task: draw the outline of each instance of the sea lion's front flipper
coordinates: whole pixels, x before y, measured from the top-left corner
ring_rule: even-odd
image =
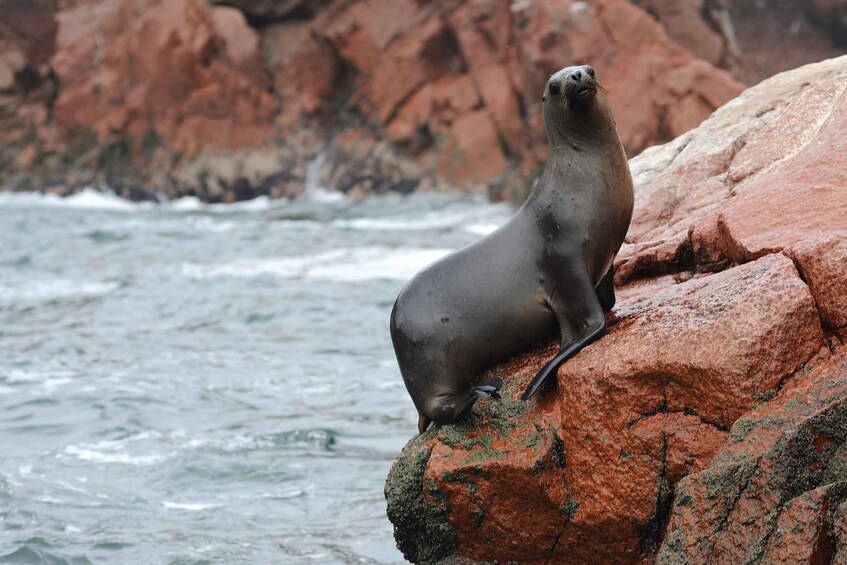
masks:
[[[559,323],[562,334],[562,345],[559,353],[540,370],[530,383],[520,399],[526,400],[535,394],[548,377],[555,374],[559,366],[582,349],[603,335],[606,329],[605,317],[599,296],[591,284],[588,275],[584,272],[569,272],[560,290],[555,293],[550,305]]]
[[[472,389],[472,393],[479,398],[491,398],[496,401],[500,401],[501,397],[498,392],[503,383],[503,378],[496,376],[481,382]]]
[[[611,311],[615,304],[616,300],[614,289],[614,267],[612,264],[607,272],[596,288],[596,293],[603,311],[607,312]]]

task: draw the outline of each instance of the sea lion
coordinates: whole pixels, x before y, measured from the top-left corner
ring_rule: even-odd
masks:
[[[605,332],[605,313],[615,304],[612,263],[629,227],[634,201],[633,186],[627,160],[604,90],[599,84],[590,65],[567,67],[552,75],[545,85],[542,102],[550,156],[541,177],[524,204],[508,222],[486,237],[443,258],[422,270],[401,290],[391,314],[390,331],[401,374],[419,414],[419,429],[422,434],[432,420],[442,425],[463,418],[477,399],[496,396],[502,380],[498,378],[476,384],[472,381],[487,367],[557,333],[561,332],[561,350],[535,377],[521,398],[528,399],[562,363]]]

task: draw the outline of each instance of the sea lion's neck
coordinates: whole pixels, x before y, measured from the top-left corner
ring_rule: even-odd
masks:
[[[580,113],[574,113],[569,109],[552,105],[544,106],[545,129],[547,134],[550,157],[558,156],[566,158],[572,158],[577,154],[587,151],[604,152],[614,151],[621,145],[616,126],[609,107],[604,95],[600,93],[592,106]]]
[[[600,153],[616,151],[620,146],[620,140],[613,120],[610,118],[599,120],[599,124],[588,124],[584,123],[574,124],[563,121],[551,124],[547,129],[548,145],[551,156],[570,158],[581,153],[590,152]]]

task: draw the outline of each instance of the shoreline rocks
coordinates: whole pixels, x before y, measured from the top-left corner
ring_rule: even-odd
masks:
[[[48,189],[61,194],[104,182],[123,195],[151,189],[175,197],[191,194],[210,202],[239,200],[265,194],[275,197],[293,197],[303,191],[305,170],[318,154],[325,153],[320,183],[353,195],[416,190],[487,190],[493,199],[522,200],[547,155],[537,96],[547,75],[571,60],[594,60],[614,105],[626,147],[633,153],[692,128],[744,86],[723,70],[697,58],[667,36],[659,23],[627,0],[500,2],[359,0],[262,2],[190,0],[143,2],[136,0],[39,0],[21,21],[34,22],[30,40],[0,23],[0,97],[3,149],[0,185],[11,190]]]

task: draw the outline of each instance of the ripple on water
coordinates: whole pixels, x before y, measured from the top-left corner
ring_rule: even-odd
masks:
[[[0,563],[44,565],[88,565],[92,562],[84,555],[70,555],[56,550],[44,538],[36,537],[24,541],[16,550],[4,555],[0,555]]]

